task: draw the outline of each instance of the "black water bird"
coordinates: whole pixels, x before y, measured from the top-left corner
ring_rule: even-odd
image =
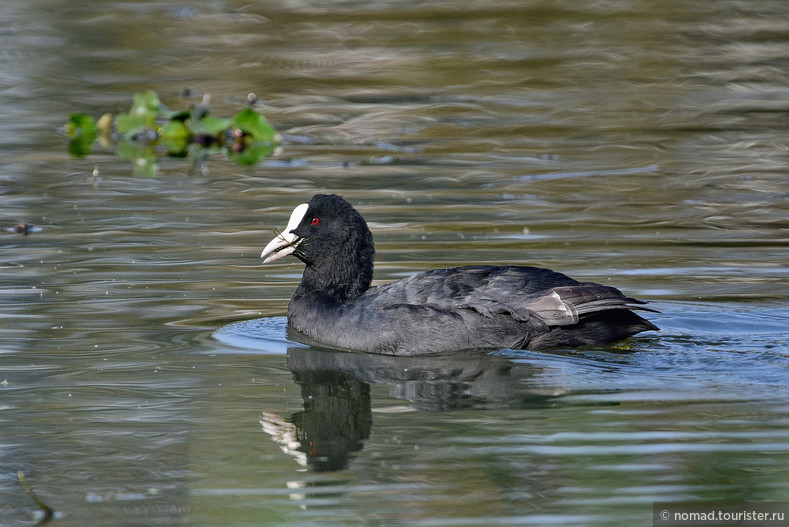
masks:
[[[382,354],[408,355],[476,348],[544,349],[609,344],[640,332],[659,328],[635,313],[634,309],[653,311],[644,307],[645,302],[624,296],[617,288],[589,282],[579,282],[563,274],[542,268],[521,266],[474,265],[421,272],[396,282],[372,287],[374,252],[373,237],[364,219],[346,200],[336,195],[316,194],[310,201],[295,208],[285,229],[267,244],[261,255],[266,264],[292,253],[305,264],[303,277],[288,306],[288,322],[291,327],[319,342],[334,347]]]

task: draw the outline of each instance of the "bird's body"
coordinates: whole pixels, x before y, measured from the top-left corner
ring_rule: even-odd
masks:
[[[288,325],[320,342],[335,347],[383,354],[408,355],[473,348],[491,348],[542,349],[607,344],[656,327],[632,311],[645,303],[628,297],[615,288],[593,283],[581,283],[563,274],[538,267],[478,265],[426,271],[392,283],[371,287],[374,251],[372,236],[360,214],[343,199],[334,195],[316,195],[311,201],[296,208],[285,231],[269,243],[262,255],[269,262],[291,253],[306,263],[305,272],[288,308]]]

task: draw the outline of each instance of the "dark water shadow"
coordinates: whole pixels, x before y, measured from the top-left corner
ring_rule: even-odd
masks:
[[[287,352],[287,365],[300,388],[304,409],[287,417],[267,412],[262,412],[261,425],[284,450],[296,457],[300,463],[317,472],[339,470],[347,467],[354,453],[362,449],[364,440],[369,438],[373,425],[371,384],[389,385],[392,397],[410,401],[414,409],[425,411],[448,411],[476,407],[548,407],[559,393],[554,387],[530,388],[527,381],[542,370],[528,364],[512,362],[507,356],[477,351],[469,351],[427,356],[407,357],[385,356],[311,348],[290,347]]]

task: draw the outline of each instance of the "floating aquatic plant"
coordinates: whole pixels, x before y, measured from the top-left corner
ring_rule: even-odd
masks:
[[[69,152],[77,158],[89,155],[97,142],[104,147],[112,147],[120,158],[132,161],[134,174],[152,176],[158,172],[158,158],[165,155],[173,157],[189,157],[199,161],[216,152],[223,152],[240,165],[252,165],[271,155],[280,143],[280,136],[264,116],[249,107],[241,110],[230,118],[221,118],[211,115],[208,108],[208,97],[204,98],[203,103],[181,111],[172,111],[162,104],[155,91],[134,94],[132,106],[128,112],[115,115],[107,113],[96,121],[92,116],[82,113],[73,113],[65,126],[65,132],[70,137]]]

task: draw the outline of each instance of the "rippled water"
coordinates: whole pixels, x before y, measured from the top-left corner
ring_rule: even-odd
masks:
[[[309,2],[75,2],[32,0],[0,4],[0,228],[26,221],[42,229],[25,237],[0,230],[0,525],[34,525],[37,509],[17,480],[18,469],[57,514],[50,525],[649,525],[654,501],[786,501],[789,458],[789,259],[788,106],[789,6],[783,1],[466,2]],[[662,311],[647,316],[661,328],[609,349],[467,353],[408,358],[379,357],[310,347],[288,334],[283,314],[302,269],[292,259],[261,267],[259,252],[297,205],[319,190],[341,193],[366,215],[377,241],[376,281],[389,281],[429,268],[485,261],[549,266],[577,278],[613,284]],[[69,113],[125,110],[134,91],[155,89],[170,108],[196,104],[208,92],[216,115],[231,115],[254,92],[261,110],[286,138],[282,154],[250,169],[217,157],[200,167],[181,160],[163,160],[156,178],[133,178],[133,167],[107,151],[72,160],[59,130]]]

